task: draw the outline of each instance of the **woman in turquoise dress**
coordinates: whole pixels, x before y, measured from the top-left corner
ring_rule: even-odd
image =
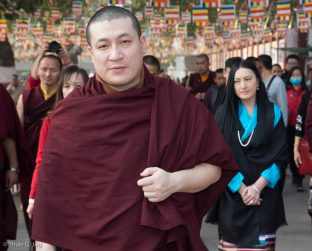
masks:
[[[220,199],[215,211],[217,213],[209,215],[208,222],[218,223],[220,241],[219,249],[224,251],[259,250],[275,250],[275,235],[278,228],[286,223],[281,186],[281,170],[285,167],[287,160],[287,146],[286,131],[280,109],[274,104],[268,101],[266,91],[257,69],[253,62],[246,60],[237,65],[232,67],[227,84],[225,103],[217,110],[216,117],[219,126],[224,136],[231,148],[240,171],[230,182],[226,190]]]

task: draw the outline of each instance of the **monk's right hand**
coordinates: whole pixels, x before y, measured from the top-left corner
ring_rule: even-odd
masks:
[[[141,187],[144,193],[144,196],[151,202],[159,202],[164,200],[170,196],[171,194],[175,192],[176,184],[175,176],[173,174],[166,171],[158,167],[148,167],[139,175],[143,177],[143,178],[137,181],[137,185]]]
[[[34,202],[29,202],[26,212],[27,212],[29,219],[32,219],[33,212],[34,206]]]

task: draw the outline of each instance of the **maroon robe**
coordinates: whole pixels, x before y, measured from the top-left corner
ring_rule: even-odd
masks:
[[[145,68],[144,87],[106,95],[100,82],[92,77],[85,86],[74,92],[66,99],[61,102],[53,115],[46,143],[39,177],[34,214],[32,238],[36,240],[42,241],[76,251],[90,250],[95,251],[109,250],[114,251],[170,251],[203,251],[207,249],[200,238],[201,220],[211,206],[222,193],[237,169],[230,150],[226,144],[212,116],[203,105],[199,102],[187,91],[166,78],[153,77]],[[222,167],[222,177],[217,183],[198,193],[176,193],[160,203],[150,203],[143,195],[142,188],[137,186],[140,174],[146,167],[157,166],[169,172],[192,168],[199,163],[210,163]]]
[[[305,136],[308,142],[310,150],[311,153],[312,151],[312,95],[310,95],[310,98],[307,110],[305,124]]]
[[[16,146],[20,175],[26,175],[29,171],[30,165],[29,158],[29,152],[27,146],[26,141],[16,110],[15,105],[9,94],[1,84],[0,86],[0,250],[5,250],[2,244],[6,239],[15,239],[16,235],[17,221],[17,212],[10,192],[5,192],[5,174],[9,167],[9,162],[2,145],[2,141],[10,137],[15,142]]]
[[[28,206],[28,202],[31,184],[32,175],[35,167],[35,163],[38,147],[40,131],[43,119],[52,108],[55,102],[56,94],[55,94],[47,100],[44,99],[44,96],[40,86],[37,86],[23,92],[24,123],[23,126],[28,145],[30,149],[31,155],[31,169],[27,175],[21,182],[21,195],[23,206],[24,217],[26,222],[27,229],[29,234],[31,233],[31,224],[27,214],[26,210]]]
[[[200,75],[199,73],[195,73],[190,75],[189,86],[191,87],[192,91],[192,92],[195,96],[198,93],[206,93],[210,87],[214,84],[214,72],[210,71],[209,72],[208,79],[203,82],[202,83]]]

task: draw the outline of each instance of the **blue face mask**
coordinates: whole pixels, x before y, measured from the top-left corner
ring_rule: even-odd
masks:
[[[290,81],[291,84],[296,86],[301,84],[302,80],[302,78],[298,78],[292,77],[291,76]]]

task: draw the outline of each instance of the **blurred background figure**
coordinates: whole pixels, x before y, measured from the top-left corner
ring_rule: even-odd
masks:
[[[282,75],[283,76],[281,76],[286,84],[290,76],[290,72],[293,67],[298,67],[299,65],[299,59],[298,55],[293,54],[286,56],[285,65],[284,71]]]
[[[298,114],[298,110],[302,97],[306,93],[306,88],[304,74],[300,67],[296,66],[291,69],[288,73],[288,79],[286,83],[287,87],[288,116],[287,137],[288,142],[289,162],[290,169],[292,173],[292,185],[296,188],[298,192],[304,192],[303,181],[304,176],[299,175],[297,167],[294,160],[294,150],[295,132],[295,128]]]
[[[271,56],[262,54],[264,55],[262,55],[258,56],[259,66],[261,77],[266,89],[268,95],[269,101],[270,101],[278,105],[282,113],[285,126],[287,126],[288,117],[287,98],[285,84],[281,78],[279,76],[273,75],[272,70],[272,60]]]
[[[157,76],[161,73],[161,66],[159,61],[155,56],[151,55],[147,55],[143,57],[143,61],[145,65],[151,74]]]
[[[272,68],[272,72],[273,74],[278,76],[281,77],[283,72],[282,73],[282,69],[280,65],[278,64],[273,64]]]
[[[185,87],[190,88],[191,88],[192,92],[198,100],[203,101],[208,90],[214,83],[214,74],[215,73],[210,70],[210,62],[209,57],[205,54],[199,54],[196,58],[196,62],[197,72],[190,75],[186,81],[186,83]]]
[[[12,79],[10,83],[6,88],[9,93],[11,96],[16,106],[19,97],[22,93],[24,89],[24,85],[19,81],[18,76],[17,74],[13,74],[12,77]]]

